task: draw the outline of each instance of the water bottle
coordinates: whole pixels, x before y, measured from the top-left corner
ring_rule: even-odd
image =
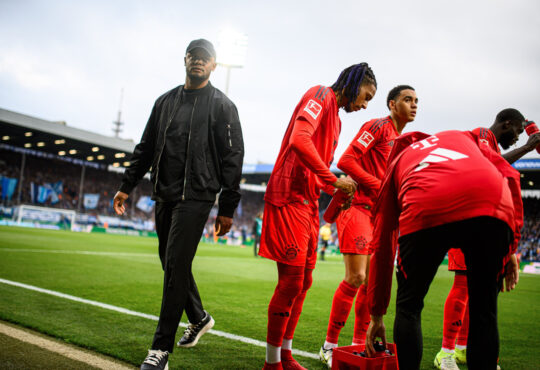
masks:
[[[525,131],[527,132],[528,136],[530,136],[540,131],[534,121],[528,121],[527,119],[525,127]],[[540,143],[536,148],[537,152],[540,153]]]
[[[344,192],[340,190],[337,190],[334,195],[323,216],[324,220],[329,223],[334,223],[337,218],[341,210],[341,206],[349,199],[349,196]]]

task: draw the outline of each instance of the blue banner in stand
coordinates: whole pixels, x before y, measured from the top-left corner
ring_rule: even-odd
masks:
[[[11,200],[12,197],[14,193],[18,180],[15,178],[10,178],[2,176],[0,176],[2,188],[2,191],[1,198]]]
[[[84,193],[84,208],[87,209],[96,209],[99,201],[99,194]]]
[[[155,202],[148,196],[141,196],[138,201],[136,205],[137,207],[138,208],[147,213],[151,212],[153,209]]]

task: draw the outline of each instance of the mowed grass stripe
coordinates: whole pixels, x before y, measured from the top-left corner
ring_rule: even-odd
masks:
[[[142,313],[119,307],[74,296],[58,292],[29,285],[0,278],[0,283],[9,285],[65,299],[94,306],[128,315],[139,317],[155,321],[159,320],[158,316]],[[266,343],[261,341],[217,330],[212,329],[207,332],[230,340],[234,340],[261,347],[265,347]],[[293,354],[315,359],[318,359],[318,355],[304,351],[293,349]],[[187,327],[187,324],[182,322],[178,325],[181,327]]]
[[[157,251],[157,239],[139,237],[0,227],[0,248],[85,251],[127,254],[119,256],[0,251],[0,274],[2,278],[132,310],[157,315],[160,310],[163,275]],[[156,322],[62,299],[0,283],[0,318],[4,319],[115,357],[139,366],[151,342]],[[253,249],[216,244],[200,243],[192,269],[205,307],[214,317],[217,329],[263,342],[266,335],[267,307],[277,281],[276,262],[253,257]],[[539,369],[538,354],[530,348],[540,348],[540,276],[522,275],[516,290],[499,296],[499,324],[501,339],[501,366],[505,369]],[[343,262],[339,257],[330,256],[328,261],[316,263],[313,286],[308,292],[292,346],[312,354],[317,352],[324,340],[333,295],[344,274]],[[171,369],[246,369],[261,368],[264,362],[264,348],[208,334],[194,349],[176,349],[170,360]],[[432,368],[433,358],[441,346],[444,303],[453,281],[453,273],[447,272],[447,266],[441,266],[426,297],[422,320],[424,351],[421,368]],[[339,339],[339,345],[349,345],[352,338],[354,315],[352,311]],[[391,342],[395,305],[395,282],[393,296],[385,320],[388,338]],[[324,369],[324,365],[314,359],[298,356],[299,363],[310,369]],[[145,256],[129,256],[131,252]],[[177,339],[183,333],[179,329]]]

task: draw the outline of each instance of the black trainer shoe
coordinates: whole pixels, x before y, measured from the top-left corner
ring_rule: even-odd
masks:
[[[146,358],[142,364],[139,370],[168,370],[168,357],[169,353],[167,351],[155,350],[149,350]]]
[[[176,346],[187,348],[194,347],[197,343],[200,337],[214,326],[215,322],[213,318],[205,310],[205,315],[203,319],[199,322],[195,324],[189,324],[182,337],[178,342]]]

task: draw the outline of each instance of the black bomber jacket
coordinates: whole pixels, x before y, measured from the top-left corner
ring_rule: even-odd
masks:
[[[239,185],[241,179],[244,151],[241,127],[236,106],[219,90],[210,85],[210,93],[201,98],[194,106],[192,118],[195,122],[190,122],[188,146],[184,159],[185,166],[185,175],[183,191],[180,199],[187,200],[216,201],[216,194],[220,192],[218,215],[232,217],[240,199]],[[184,85],[180,85],[164,94],[156,100],[151,114],[140,141],[136,146],[130,161],[130,165],[124,172],[120,191],[129,194],[148,170],[151,170],[151,180],[153,184],[152,199],[160,199],[157,193],[159,178],[159,162],[164,149],[167,130],[179,106]]]

